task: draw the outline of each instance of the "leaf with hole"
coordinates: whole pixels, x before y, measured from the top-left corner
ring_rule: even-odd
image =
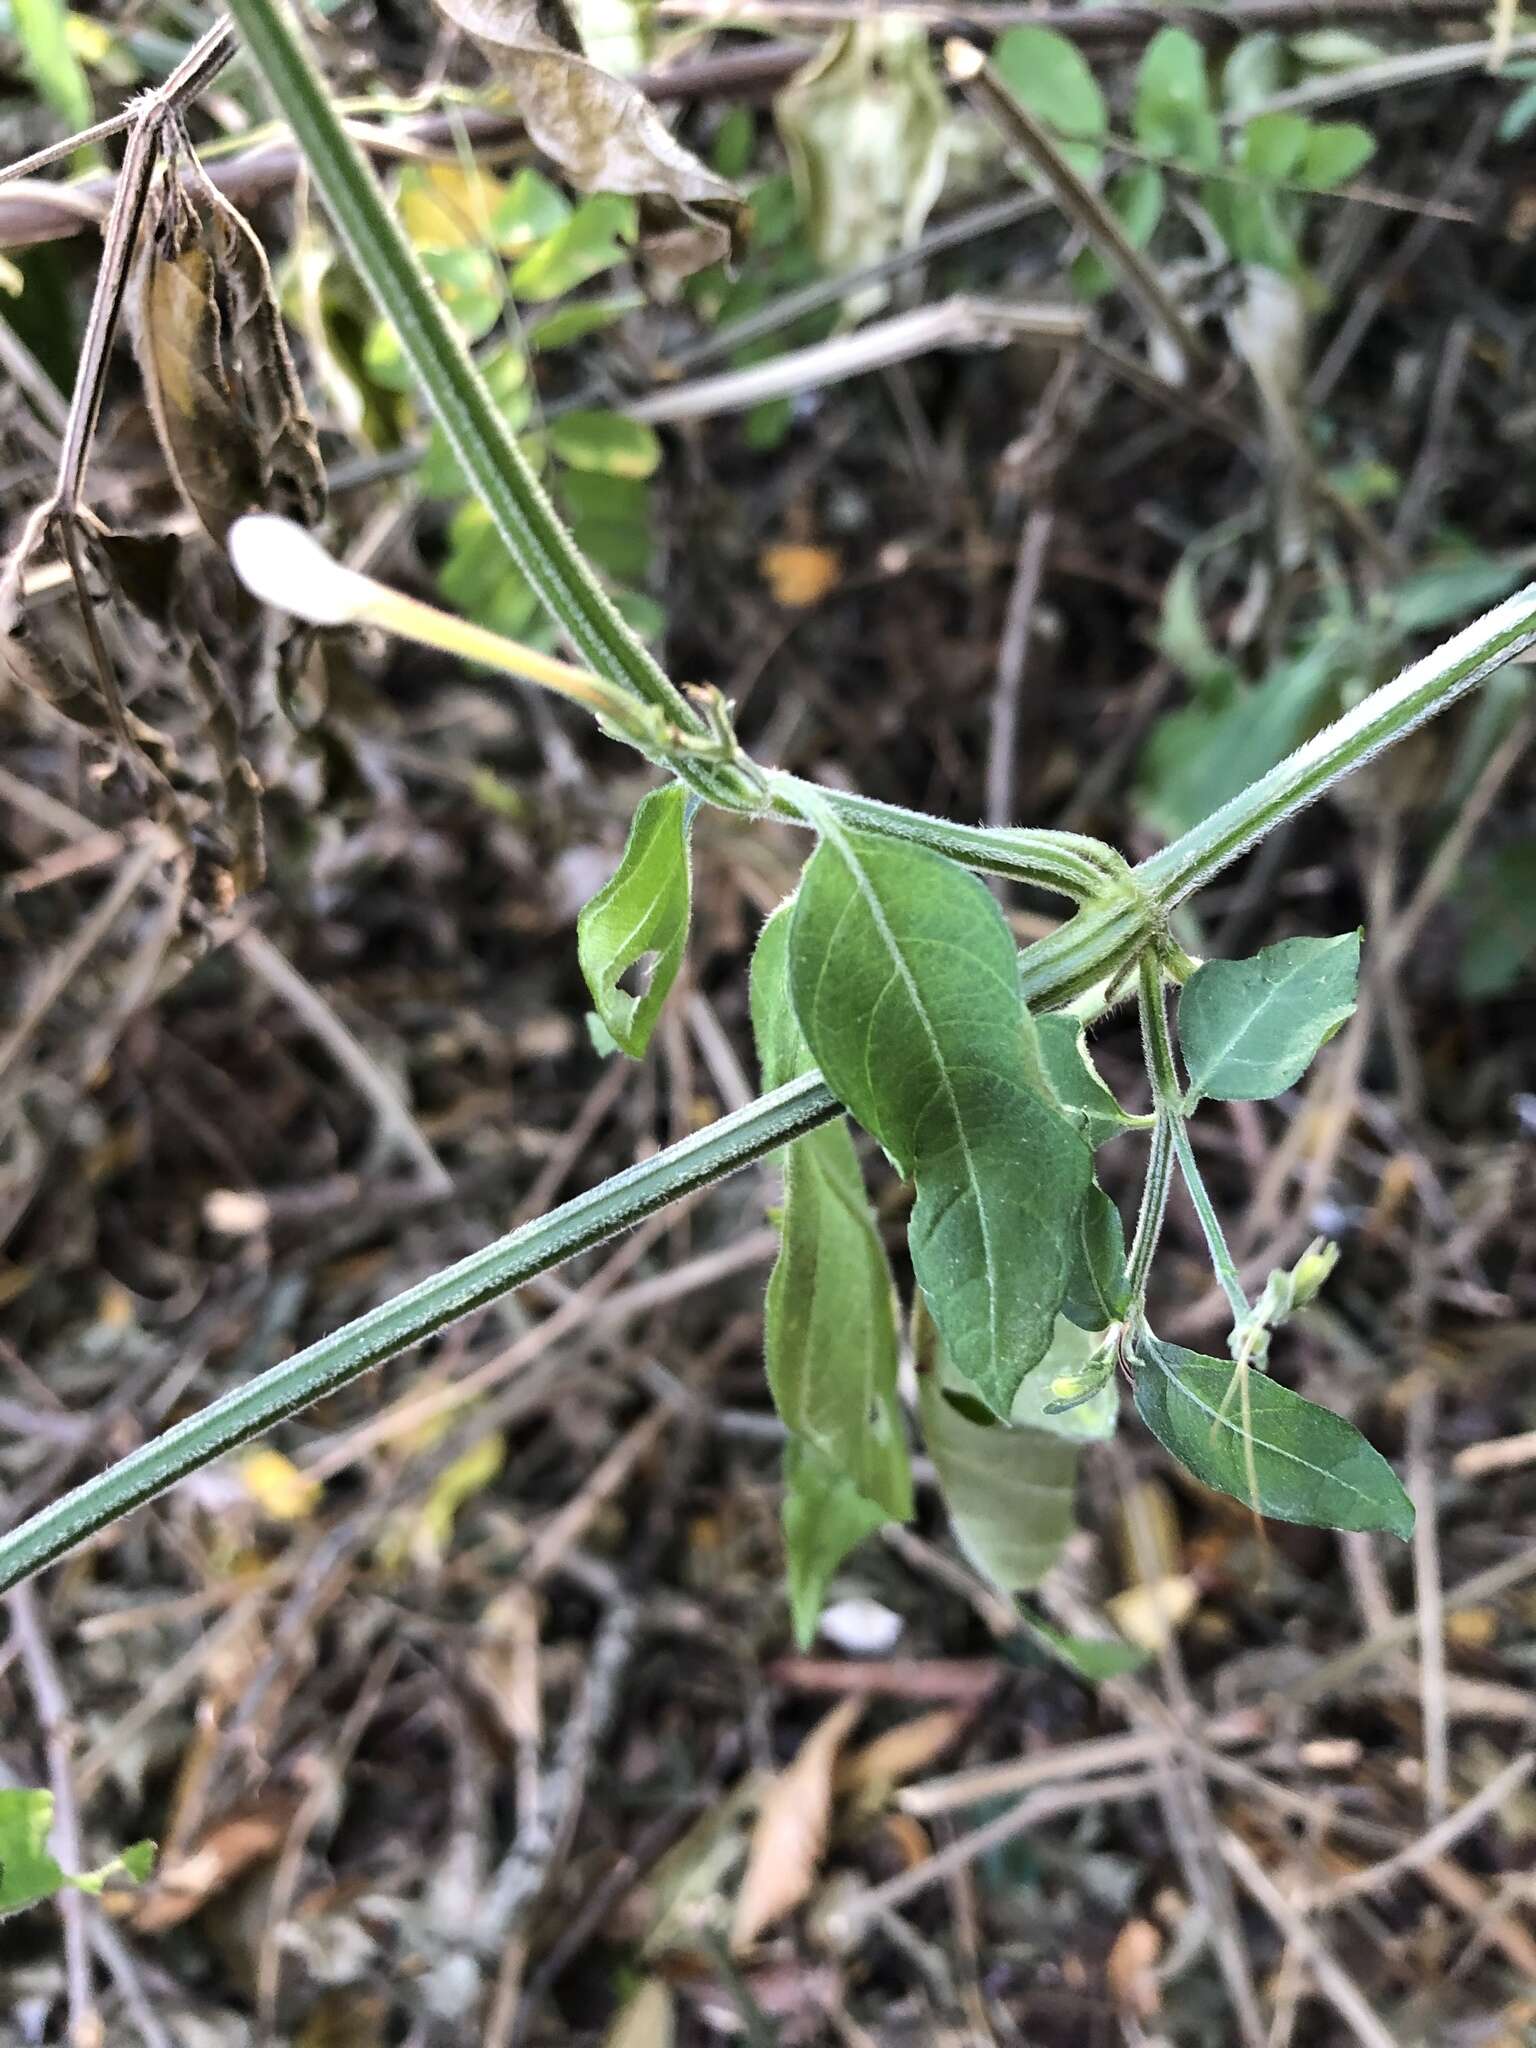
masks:
[[[578,921],[578,958],[597,1013],[619,1047],[632,1058],[642,1057],[683,958],[691,915],[691,878],[689,844],[690,798],[684,786],[674,782],[648,794],[637,808],[618,869],[581,912]],[[625,976],[638,976],[644,985],[634,994],[620,985]]]
[[[899,1345],[894,1286],[846,1122],[842,1118],[792,1143],[785,1151],[780,1253],[768,1283],[764,1312],[766,1370],[776,1407],[786,1425],[841,1472],[863,1498],[898,1520],[911,1514],[911,1482],[897,1386]],[[814,1066],[789,1003],[787,972],[791,905],[774,911],[761,933],[751,967],[751,1010],[765,1088],[777,1088]]]
[[[1189,1099],[1263,1100],[1294,1086],[1319,1049],[1352,1014],[1356,1002],[1361,936],[1359,930],[1332,938],[1301,938],[1280,942],[1248,960],[1206,962],[1180,992],[1178,1016],[1179,1038],[1189,1077]]]
[[[1093,1150],[1138,1122],[1123,1110],[1091,1062],[1081,1021],[1057,1012],[1037,1019],[1036,1027],[1041,1063],[1056,1103]]]
[[[679,278],[729,256],[745,208],[735,189],[684,148],[637,86],[602,69],[586,57],[578,28],[563,0],[436,0],[442,15],[481,46],[537,148],[556,163],[579,191],[630,196],[642,201],[642,244],[659,268]]]
[[[845,830],[824,813],[816,821],[827,834],[805,870],[790,929],[790,988],[796,1015],[826,1082],[917,1187],[908,1236],[915,1273],[957,1371],[1005,1415],[1022,1380],[1048,1349],[1070,1272],[1072,1228],[1091,1176],[1090,1152],[1062,1114],[1030,1089],[1021,1077],[1037,1064],[1032,1022],[1018,995],[1017,951],[998,906],[979,879],[925,848]]]
[[[1234,1364],[1192,1353],[1145,1332],[1135,1347],[1135,1395],[1138,1412],[1159,1442],[1203,1484],[1248,1504],[1269,1517],[1304,1525],[1354,1531],[1386,1531],[1407,1541],[1413,1529],[1413,1507],[1390,1465],[1349,1422],[1250,1369],[1245,1397]]]

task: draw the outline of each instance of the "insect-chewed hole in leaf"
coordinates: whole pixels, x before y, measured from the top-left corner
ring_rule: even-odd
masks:
[[[622,972],[617,979],[617,987],[635,1001],[641,1001],[649,991],[661,956],[658,950],[651,949],[637,956]]]

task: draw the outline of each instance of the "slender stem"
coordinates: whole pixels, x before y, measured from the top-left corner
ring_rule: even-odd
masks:
[[[1152,1263],[1162,1231],[1171,1184],[1173,1158],[1170,1127],[1167,1118],[1159,1115],[1154,1122],[1148,1162],[1135,1233],[1128,1261],[1127,1278],[1131,1305],[1128,1316],[1134,1320],[1141,1315]]]
[[[1181,1090],[1168,1019],[1161,964],[1150,950],[1142,958],[1140,969],[1140,1002],[1143,1037],[1159,1122],[1168,1130],[1170,1144],[1200,1221],[1215,1273],[1238,1324],[1249,1318],[1250,1306],[1217,1215],[1194,1156],[1182,1107]]]
[[[463,470],[521,569],[589,667],[661,710],[686,733],[701,734],[705,728],[696,712],[621,619],[564,526],[488,392],[468,350],[394,217],[372,168],[342,125],[331,96],[282,0],[231,0],[230,11],[273,103],[291,128],[333,222],[380,309],[393,324],[404,355]],[[723,769],[713,779],[740,799],[735,777]]]
[[[218,1456],[267,1432],[273,1425],[468,1313],[828,1120],[839,1108],[817,1074],[788,1084],[441,1271],[226,1395],[58,1500],[0,1541],[0,1593],[9,1589],[89,1536]]]
[[[1135,878],[1164,915],[1281,823],[1317,799],[1332,786],[1536,644],[1536,586],[1521,590],[1367,697],[1199,825],[1134,869]]]

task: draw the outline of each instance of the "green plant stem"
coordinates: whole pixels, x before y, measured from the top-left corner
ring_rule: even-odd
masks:
[[[1173,1155],[1170,1126],[1167,1117],[1158,1114],[1154,1121],[1147,1167],[1134,1237],[1127,1265],[1127,1283],[1130,1301],[1128,1320],[1135,1321],[1142,1315],[1149,1276],[1164,1222],[1172,1178]]]
[[[1271,831],[1384,750],[1461,697],[1510,660],[1536,645],[1536,586],[1522,589],[1360,702],[1193,829],[1134,869],[1136,881],[1164,915]]]
[[[623,622],[562,523],[504,421],[459,334],[396,221],[370,164],[346,132],[326,86],[282,0],[231,0],[230,14],[277,110],[289,124],[334,224],[379,307],[395,328],[401,349],[466,476],[530,583],[590,668],[666,714],[683,731],[700,736],[705,728],[695,710]],[[697,774],[700,791],[740,805],[745,794],[729,769]]]
[[[1160,1127],[1167,1128],[1170,1145],[1199,1218],[1216,1277],[1239,1325],[1247,1321],[1251,1308],[1216,1212],[1196,1162],[1183,1111],[1180,1084],[1169,1025],[1161,964],[1149,949],[1140,963],[1140,1007],[1144,1044]]]
[[[767,1095],[414,1286],[228,1394],[57,1501],[0,1541],[0,1592],[7,1590],[87,1537],[220,1455],[263,1434],[280,1421],[490,1301],[814,1128],[839,1110],[818,1076],[812,1074]]]

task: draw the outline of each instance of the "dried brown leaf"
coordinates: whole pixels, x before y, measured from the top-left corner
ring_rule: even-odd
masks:
[[[1112,1946],[1106,1965],[1106,1973],[1117,2005],[1146,2022],[1156,2017],[1160,2004],[1160,1988],[1156,1974],[1156,1966],[1162,1952],[1163,1936],[1155,1924],[1142,1917],[1125,1922]]]
[[[579,189],[635,196],[641,200],[642,243],[653,264],[670,279],[679,279],[728,256],[744,217],[744,204],[735,190],[676,140],[657,111],[634,84],[605,72],[585,56],[578,30],[563,0],[435,0],[442,15],[482,47],[515,104],[532,140]]]
[[[296,1811],[296,1801],[276,1797],[241,1813],[231,1814],[206,1831],[188,1851],[164,1857],[150,1884],[132,1896],[131,1925],[142,1934],[161,1934],[183,1923],[255,1864],[271,1859],[281,1848]]]
[[[832,1805],[834,1775],[842,1746],[863,1711],[862,1697],[845,1699],[816,1725],[792,1762],[766,1788],[749,1847],[748,1859],[733,1919],[731,1945],[737,1954],[749,1949],[767,1927],[800,1904],[808,1896],[826,1843]]]
[[[135,297],[135,341],[149,409],[177,490],[213,539],[221,544],[235,518],[255,510],[282,512],[313,525],[324,508],[324,479],[318,448],[288,348],[265,255],[247,222],[210,186],[201,186],[195,199],[184,183],[168,173],[159,185],[142,244]]]
[[[921,1715],[888,1730],[841,1761],[836,1774],[835,1789],[843,1797],[882,1792],[927,1769],[955,1742],[973,1717],[966,1708],[943,1708]]]
[[[675,2001],[670,1987],[660,1978],[648,1978],[621,2010],[605,2039],[605,2048],[673,2048],[675,2037]]]

